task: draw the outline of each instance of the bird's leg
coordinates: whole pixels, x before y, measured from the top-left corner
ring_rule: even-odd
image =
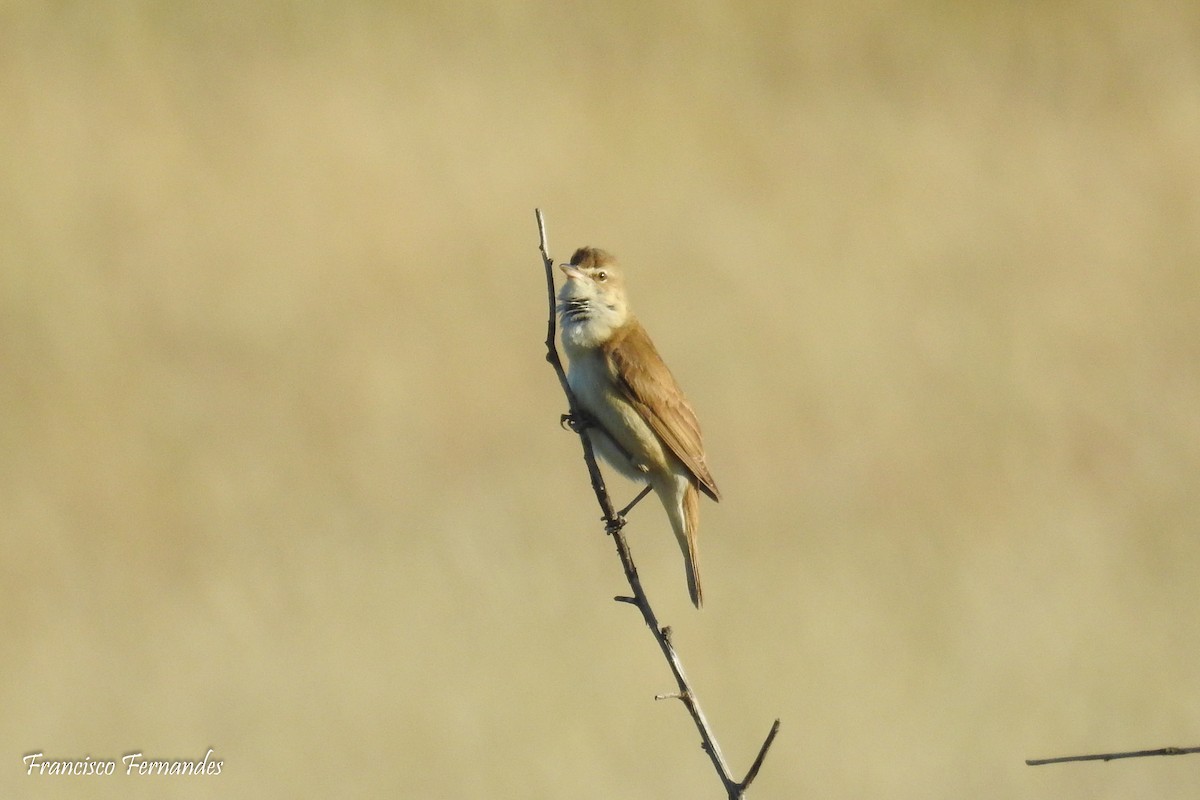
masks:
[[[651,486],[648,483],[641,491],[629,504],[619,511],[615,513],[612,519],[606,521],[606,530],[610,535],[622,529],[626,523],[625,515],[633,509],[651,490]]]
[[[648,483],[633,500],[616,514],[617,519],[624,520],[626,514],[630,512],[651,490],[651,486]]]

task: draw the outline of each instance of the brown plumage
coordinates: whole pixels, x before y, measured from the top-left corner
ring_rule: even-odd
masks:
[[[707,467],[699,423],[695,413],[642,325],[635,320],[610,340],[604,347],[618,377],[620,386],[625,396],[680,461],[688,468],[701,490],[716,502],[720,500],[720,493]]]

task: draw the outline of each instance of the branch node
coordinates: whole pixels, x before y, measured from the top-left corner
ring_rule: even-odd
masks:
[[[615,602],[625,603],[636,606],[638,604],[636,598],[628,596],[618,595],[613,598]]]

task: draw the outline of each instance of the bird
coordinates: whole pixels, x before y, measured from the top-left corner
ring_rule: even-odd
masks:
[[[703,604],[697,549],[700,492],[719,502],[721,495],[707,465],[698,417],[629,304],[622,270],[612,254],[595,247],[581,247],[575,251],[569,263],[559,265],[566,278],[556,298],[563,348],[568,359],[567,382],[581,410],[588,416],[583,431],[600,457],[627,478],[647,484],[660,498],[683,556],[690,599],[698,610]]]

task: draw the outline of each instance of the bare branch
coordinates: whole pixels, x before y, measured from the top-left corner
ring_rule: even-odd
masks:
[[[1200,753],[1200,747],[1179,748],[1175,747],[1165,747],[1160,749],[1068,756],[1040,759],[1028,759],[1024,762],[1030,766],[1083,761],[1107,761],[1119,759],[1155,756],[1167,756]]]
[[[624,515],[647,493],[649,487],[620,512],[615,513],[586,430],[585,418],[569,386],[556,345],[556,308],[552,259],[549,254],[544,220],[541,210],[535,210],[539,232],[540,248],[546,274],[549,309],[546,344],[548,361],[554,369],[567,400],[570,414],[563,419],[580,438],[584,457],[593,489],[602,512],[606,531],[612,536],[625,575],[633,594],[629,596],[616,596],[614,600],[636,606],[659,646],[676,681],[678,692],[656,695],[656,699],[679,699],[686,707],[701,737],[703,750],[707,753],[730,799],[742,798],[755,778],[780,727],[780,721],[776,719],[751,768],[742,781],[735,781],[685,672],[681,661],[672,644],[670,627],[660,625],[643,588],[627,540],[622,531],[625,523]]]
[[[755,759],[741,784],[743,788],[748,787],[756,777],[769,749],[780,729],[780,719],[777,718],[774,722]]]

